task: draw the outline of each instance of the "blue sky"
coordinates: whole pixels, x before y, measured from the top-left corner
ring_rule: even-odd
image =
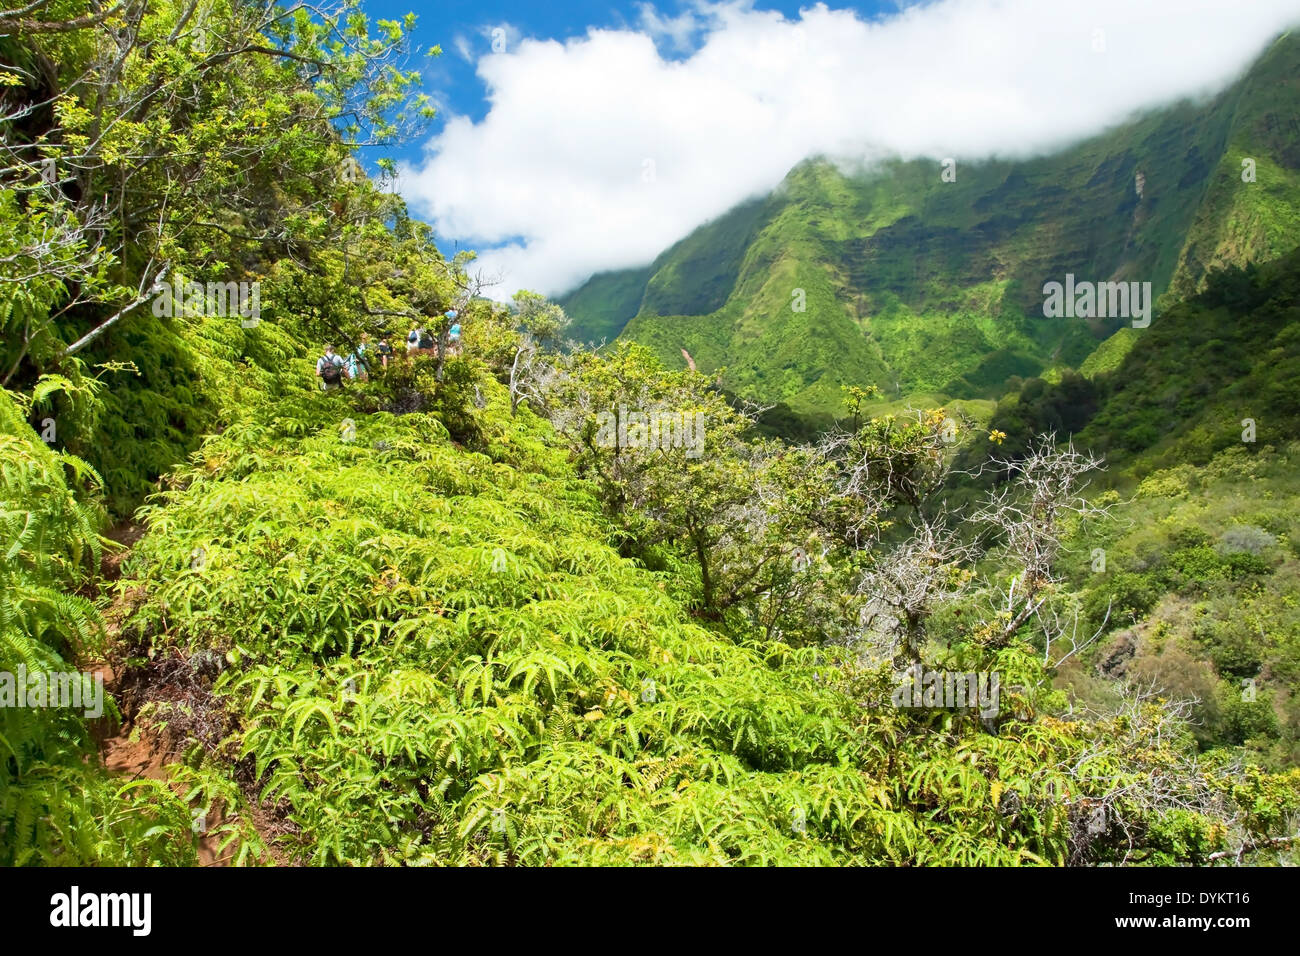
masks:
[[[420,139],[384,151],[399,163],[398,188],[416,215],[432,223],[442,249],[476,249],[484,272],[499,279],[492,294],[507,299],[518,287],[558,295],[599,271],[643,265],[702,223],[750,197],[771,191],[798,161],[824,155],[855,172],[887,158],[956,160],[962,170],[990,156],[1026,156],[1055,150],[1173,99],[1211,95],[1236,77],[1281,30],[1300,24],[1300,0],[953,0],[788,3],[748,0],[535,3],[512,0],[446,0],[423,12],[397,0],[367,0],[371,18],[399,19],[410,10],[419,18],[413,40],[421,49],[441,45],[443,56],[418,64],[441,114]],[[380,154],[368,150],[362,157],[371,167]]]

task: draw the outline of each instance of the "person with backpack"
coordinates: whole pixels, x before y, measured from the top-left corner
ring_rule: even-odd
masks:
[[[344,359],[335,353],[333,345],[326,345],[324,354],[319,358],[316,367],[316,375],[322,380],[322,390],[327,391],[341,387],[344,373]]]
[[[349,378],[354,379],[368,380],[368,372],[366,362],[366,355],[369,337],[368,333],[362,333],[360,342],[356,348],[349,356],[347,362]]]
[[[386,335],[380,341],[376,349],[381,361],[382,368],[387,370],[390,360],[393,357],[394,351]]]
[[[407,337],[407,344],[408,354],[413,354],[422,351],[426,351],[434,348],[434,341],[432,335],[423,327],[412,328]]]

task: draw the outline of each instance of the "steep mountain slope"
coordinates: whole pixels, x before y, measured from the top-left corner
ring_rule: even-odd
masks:
[[[1076,443],[1105,454],[1114,484],[1132,484],[1160,468],[1206,465],[1218,454],[1231,449],[1252,451],[1300,440],[1300,400],[1295,387],[1300,380],[1300,252],[1300,248],[1269,263],[1210,272],[1201,291],[1165,311],[1148,329],[1128,329],[1107,340],[1081,367],[1082,374],[1067,371],[1056,383],[1036,378],[1012,382],[1013,390],[999,401],[989,426],[1006,434],[1001,451],[1015,458],[1026,451],[1036,435],[1048,431],[1075,436]],[[963,467],[974,466],[978,450],[966,449]]]
[[[1272,262],[1210,273],[1201,292],[1168,308],[1149,329],[1130,330],[1107,341],[1128,339],[1126,352],[1101,350],[1082,366],[1086,376],[1068,373],[1056,384],[1033,378],[1000,402],[990,426],[1007,434],[1000,450],[1015,458],[1045,429],[1072,435],[1077,446],[1104,453],[1109,468],[1098,486],[1114,520],[1088,530],[1073,556],[1072,586],[1079,592],[1089,631],[1109,632],[1089,657],[1059,676],[1083,698],[1095,693],[1098,675],[1153,681],[1158,692],[1170,699],[1196,700],[1196,736],[1207,746],[1246,744],[1263,760],[1286,764],[1300,753],[1300,705],[1293,692],[1300,664],[1300,526],[1295,504],[1300,488],[1294,463],[1300,448],[1300,249]],[[979,457],[968,447],[960,466],[970,469]]]
[[[704,370],[726,366],[728,386],[811,414],[836,407],[842,384],[877,384],[890,399],[921,391],[966,398],[996,396],[1010,375],[1033,375],[1057,365],[1077,366],[1126,320],[1043,319],[1043,284],[1073,274],[1080,280],[1150,282],[1154,296],[1185,295],[1198,287],[1210,266],[1274,258],[1292,247],[1300,214],[1300,38],[1289,34],[1276,41],[1243,78],[1208,102],[1172,105],[1049,157],[957,165],[955,181],[945,181],[936,161],[893,162],[849,174],[823,159],[800,164],[772,196],[748,202],[696,231],[645,268],[599,275],[562,300],[588,339],[618,332],[652,346],[670,363],[680,363],[684,346]],[[1254,182],[1243,180],[1245,159],[1253,160]]]
[[[1281,444],[1300,437],[1300,396],[1295,391],[1300,378],[1300,250],[1283,259],[1255,269],[1216,275],[1200,296],[1175,308],[1103,383],[1106,401],[1084,435],[1113,456],[1119,449],[1141,453],[1150,465],[1204,464],[1216,453],[1231,446]]]

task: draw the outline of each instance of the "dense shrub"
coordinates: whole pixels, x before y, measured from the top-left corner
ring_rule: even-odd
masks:
[[[146,865],[152,863],[187,864],[196,860],[188,808],[161,782],[114,780],[99,766],[86,713],[91,707],[83,697],[84,709],[44,706],[0,706],[0,865]],[[25,693],[27,688],[17,683],[17,674],[80,673],[85,657],[102,650],[104,631],[101,617],[89,600],[76,594],[93,574],[100,556],[98,477],[80,460],[50,451],[28,424],[8,393],[0,391],[0,539],[6,558],[0,565],[0,673],[13,682],[10,692]],[[106,702],[105,724],[117,715],[111,699]]]

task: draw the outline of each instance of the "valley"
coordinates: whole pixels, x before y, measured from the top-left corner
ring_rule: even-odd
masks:
[[[496,26],[480,60],[460,25],[430,17],[484,84],[485,119],[449,111],[437,152],[424,137],[455,70],[429,67],[414,15],[391,21],[348,0],[306,8],[227,2],[38,3],[0,19],[0,550],[0,857],[4,867],[190,868],[195,867],[1073,867],[1108,876],[1121,867],[1293,866],[1300,827],[1300,34],[1280,31],[1236,78],[1047,150],[865,161],[804,153],[778,186],[693,229],[644,266],[594,275],[557,300],[504,282],[412,199],[447,154],[477,149],[522,57],[530,57],[528,116],[541,116],[547,71],[607,40],[684,83],[695,51],[664,59],[662,21],[540,43]],[[567,170],[573,142],[529,126],[527,152]],[[493,178],[487,191],[525,207],[533,179]],[[785,29],[780,13],[726,8],[727,22]],[[621,151],[595,118],[587,149]],[[581,192],[595,209],[608,197],[594,173]],[[776,70],[785,46],[750,44]],[[762,74],[741,71],[722,84],[731,94]],[[398,171],[413,141],[428,165]],[[490,208],[513,237],[527,220]]]

